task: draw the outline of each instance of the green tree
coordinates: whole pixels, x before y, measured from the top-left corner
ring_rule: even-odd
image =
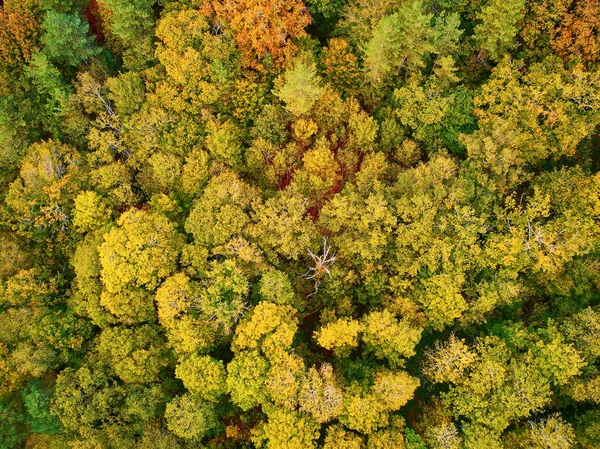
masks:
[[[57,379],[55,390],[51,402],[51,413],[57,416],[66,429],[83,434],[103,423],[109,422],[119,416],[119,412],[126,395],[125,389],[117,383],[115,378],[110,375],[106,367],[100,364],[87,364],[78,369],[69,368],[63,369]]]
[[[102,356],[113,369],[120,379],[127,383],[145,383],[158,381],[161,369],[167,366],[168,359],[160,333],[159,329],[150,325],[144,325],[136,328],[125,328],[117,327],[105,329],[98,339],[98,350]]]
[[[118,40],[116,47],[122,49],[125,61],[128,66],[137,68],[143,67],[152,56],[152,31],[154,24],[154,16],[152,8],[155,2],[154,0],[136,0],[132,1],[120,0],[103,0],[103,5],[107,8],[110,13],[109,17],[110,29],[112,33]]]
[[[482,7],[477,16],[480,23],[475,26],[475,33],[474,38],[482,50],[489,54],[490,59],[496,61],[500,61],[505,54],[515,48],[516,44],[516,38],[520,28],[520,23],[523,19],[525,3],[523,0],[512,0],[505,2],[494,0],[490,0]]]
[[[50,399],[52,389],[36,380],[32,380],[27,385],[21,394],[27,413],[25,422],[30,428],[31,432],[53,434],[57,433],[61,430],[60,421],[49,413]]]
[[[410,73],[420,70],[425,66],[427,57],[434,49],[431,42],[434,34],[430,24],[433,15],[423,13],[423,4],[419,1],[415,1],[401,7],[398,11],[381,19],[373,31],[373,35],[364,48],[365,56],[365,62],[370,80],[375,83],[381,83],[385,81],[398,70],[403,69]]]
[[[232,360],[227,366],[227,387],[234,405],[235,404],[243,410],[248,410],[265,402],[266,394],[264,387],[265,383],[265,379],[269,365],[266,359],[260,355],[258,351],[254,350],[243,351]]]
[[[242,181],[237,175],[230,172],[226,172],[211,179],[204,190],[202,196],[195,202],[185,225],[187,231],[193,234],[196,243],[210,248],[226,244],[232,237],[243,236],[246,228],[250,223],[249,212],[253,203],[258,198],[258,191]]]
[[[322,93],[321,79],[316,73],[316,68],[315,64],[310,64],[299,60],[293,63],[292,67],[286,70],[278,87],[274,92],[277,97],[285,103],[285,108],[291,113],[297,116],[301,116],[307,114]]]
[[[306,255],[308,250],[315,242],[315,227],[307,214],[308,205],[306,200],[299,192],[287,189],[269,199],[263,204],[255,204],[253,216],[254,222],[249,231],[266,254],[272,257],[276,255],[291,259],[297,260],[301,257]]]
[[[185,394],[182,396],[177,397],[167,404],[165,415],[168,428],[176,435],[185,439],[199,439],[216,427],[218,423],[214,408],[211,403],[203,402],[198,400],[190,394]]]
[[[23,418],[16,407],[15,408],[13,403],[2,401],[0,404],[0,436],[3,436],[0,440],[0,449],[11,449],[22,443],[24,436],[23,432],[19,429],[19,425]]]
[[[50,10],[46,14],[43,25],[45,33],[42,37],[42,41],[45,45],[44,50],[50,59],[54,60],[59,63],[73,66],[77,65],[93,56],[98,55],[101,49],[93,45],[93,41],[88,35],[89,25],[82,22],[78,15],[65,14]]]

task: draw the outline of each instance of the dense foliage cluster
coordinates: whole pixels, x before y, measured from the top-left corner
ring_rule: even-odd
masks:
[[[600,447],[600,1],[588,0],[4,0],[0,5],[0,448],[57,449],[592,449]]]

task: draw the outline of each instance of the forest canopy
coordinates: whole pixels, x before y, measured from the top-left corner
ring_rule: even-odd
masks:
[[[0,449],[596,449],[600,447],[600,1],[590,0],[5,0],[0,3]]]

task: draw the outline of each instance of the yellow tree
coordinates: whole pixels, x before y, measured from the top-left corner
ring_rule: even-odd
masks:
[[[30,147],[21,165],[20,176],[11,184],[6,197],[6,203],[12,212],[12,221],[15,229],[29,238],[43,241],[47,239],[56,241],[65,237],[70,224],[70,216],[73,205],[73,198],[82,179],[82,160],[77,151],[56,141],[44,141],[35,144]]]

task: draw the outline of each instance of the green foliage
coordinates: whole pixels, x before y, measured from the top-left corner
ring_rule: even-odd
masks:
[[[60,423],[56,417],[50,414],[49,410],[50,402],[51,389],[36,380],[30,381],[22,392],[23,403],[27,411],[27,415],[24,422],[30,427],[31,432],[53,434],[58,433],[61,429]]]
[[[200,401],[195,398],[192,395],[186,394],[185,395],[177,397],[167,404],[165,415],[168,427],[175,435],[185,439],[197,439],[201,438],[215,427],[218,422],[212,404]]]
[[[229,172],[225,172],[211,180],[204,190],[202,196],[195,203],[186,222],[186,230],[194,235],[195,242],[209,247],[226,244],[230,238],[241,235],[250,221],[247,211],[250,207],[257,194],[256,190],[241,180],[235,175]]]
[[[157,328],[148,325],[144,325],[133,329],[116,327],[105,329],[99,337],[98,346],[98,351],[111,367],[121,380],[127,383],[146,383],[158,380],[160,370],[166,366],[168,361],[164,348],[164,342]]]
[[[20,444],[23,440],[24,434],[19,428],[19,425],[23,418],[17,409],[11,403],[2,401],[0,404],[0,449],[11,449]]]
[[[495,61],[500,61],[505,54],[516,46],[516,37],[519,30],[519,26],[524,14],[525,1],[521,0],[512,0],[506,1],[490,0],[482,7],[477,16],[480,23],[475,26],[475,40],[480,45],[481,49],[486,51],[491,59]]]
[[[55,390],[51,403],[51,413],[59,418],[63,426],[71,431],[84,433],[87,429],[91,429],[103,422],[107,422],[116,417],[126,395],[125,389],[116,382],[114,378],[108,374],[106,367],[99,365],[86,365],[76,370],[71,368],[64,369],[57,379]]]
[[[233,403],[243,410],[248,410],[264,402],[265,398],[264,384],[268,368],[268,362],[255,350],[240,352],[227,366],[227,387],[232,399]]]
[[[600,445],[600,196],[600,81],[597,1],[551,0],[159,0],[5,0],[0,7],[0,448],[63,449],[317,449],[597,449]]]
[[[285,103],[285,108],[291,113],[297,116],[301,116],[307,114],[322,93],[322,88],[320,84],[320,78],[316,73],[316,68],[314,64],[309,64],[302,61],[296,61],[290,69],[285,71],[281,85],[275,92],[276,96]]]
[[[434,48],[431,42],[433,31],[430,27],[432,16],[423,12],[423,6],[420,1],[414,1],[399,9],[396,13],[382,18],[373,31],[372,37],[365,46],[365,63],[368,70],[368,76],[375,83],[380,83],[384,81],[392,74],[403,68],[410,73],[425,67],[425,59]]]
[[[233,261],[228,260],[221,263],[216,262],[212,264],[207,274],[206,288],[201,290],[201,309],[207,318],[223,328],[223,332],[227,334],[231,332],[235,324],[243,315],[246,305],[246,297],[248,294],[248,284],[247,280],[242,272]]]
[[[152,34],[152,28],[154,24],[154,16],[152,8],[154,4],[154,0],[104,0],[103,3],[110,12],[109,21],[111,31],[120,42],[124,49],[124,58],[127,64],[133,67],[142,67],[151,56],[143,53],[152,48],[151,38]]]
[[[255,204],[255,222],[250,231],[264,251],[269,255],[277,254],[289,259],[297,259],[307,254],[307,250],[315,243],[315,228],[307,213],[308,206],[305,198],[300,193],[286,190],[269,199],[263,204]]]
[[[59,63],[68,65],[75,66],[91,57],[99,54],[100,48],[94,46],[92,41],[88,36],[89,25],[82,22],[78,15],[65,14],[50,10],[46,14],[43,24],[45,32],[42,39],[45,46],[44,50],[49,58]]]
[[[259,283],[259,293],[262,299],[276,304],[287,305],[285,304],[291,305],[295,303],[296,296],[289,278],[287,274],[277,270],[270,270],[263,273]]]

